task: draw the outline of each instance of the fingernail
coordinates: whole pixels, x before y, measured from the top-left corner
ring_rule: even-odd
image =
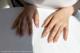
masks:
[[[46,35],[42,34],[42,38],[46,37],[44,36]]]
[[[40,25],[36,24],[36,27],[39,28],[39,26]]]
[[[48,43],[50,43],[54,40],[50,39],[49,38]]]
[[[44,23],[43,23],[41,27],[45,26],[44,25]]]
[[[67,41],[67,39],[63,39],[66,41]]]
[[[54,44],[56,41],[53,41]]]
[[[42,37],[43,39],[46,35],[46,34],[43,30]]]
[[[56,43],[57,41],[58,40],[53,40],[53,43]]]
[[[41,38],[44,38],[44,35],[42,34]]]
[[[35,22],[37,23],[35,24],[37,28],[39,27],[39,23]]]

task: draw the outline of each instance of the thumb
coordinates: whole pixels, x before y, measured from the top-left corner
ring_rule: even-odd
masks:
[[[36,27],[39,27],[39,15],[37,10],[36,10],[33,16],[34,23]]]

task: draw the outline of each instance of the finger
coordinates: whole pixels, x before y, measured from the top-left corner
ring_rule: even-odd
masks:
[[[63,31],[63,37],[65,41],[67,40],[68,36],[68,26],[64,28]]]
[[[24,12],[24,10],[23,10],[18,17],[17,17],[13,23],[12,28],[13,29],[17,27],[22,16]]]
[[[29,31],[28,24],[27,17],[25,17],[23,21],[23,29],[24,33],[27,33],[28,35],[28,29]]]
[[[52,18],[54,14],[53,12],[51,15],[49,15],[42,25],[42,28],[44,25],[44,28],[47,24],[48,26],[48,24]]]
[[[28,27],[28,31],[29,35],[32,35],[32,19],[29,15],[26,20],[27,20]]]
[[[16,28],[16,34],[22,36],[22,28],[21,30],[22,24],[22,20],[20,18],[20,21],[17,27]]]
[[[51,13],[51,15],[49,15],[42,25],[43,28],[43,26],[46,27],[53,17],[56,13],[56,12],[60,10],[56,10],[55,12]]]
[[[37,10],[36,10],[33,16],[34,23],[36,27],[39,27],[39,15]]]
[[[51,30],[51,34],[50,32],[48,39],[48,42],[53,42],[53,40],[58,30],[59,30],[60,24],[59,24],[55,25],[55,27]]]
[[[22,15],[21,13],[19,18],[21,19],[17,22],[19,22],[17,26],[16,27],[16,34],[20,35],[21,37],[23,34],[23,30],[22,29],[23,25],[23,21],[25,17],[26,12],[25,14],[24,11]]]
[[[32,14],[25,12],[25,15],[23,23],[24,22],[25,22],[23,26],[22,26],[24,32],[26,32],[27,35],[31,35],[32,33]],[[24,27],[26,28],[23,28],[23,27]],[[32,13],[33,13],[33,12],[32,11]]]
[[[60,27],[55,36],[53,40],[53,43],[58,41],[59,38],[61,33],[63,30],[63,26],[60,26]]]
[[[50,31],[56,23],[56,20],[54,18],[49,24],[47,27],[45,27],[44,31],[43,29],[42,37],[45,37]]]

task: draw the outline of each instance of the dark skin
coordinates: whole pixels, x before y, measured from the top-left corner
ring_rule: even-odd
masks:
[[[24,5],[24,9],[23,10],[18,16],[15,20],[12,26],[12,29],[16,29],[16,34],[20,35],[21,36],[25,35],[23,34],[25,33],[29,35],[32,35],[32,19],[33,19],[35,26],[38,27],[39,25],[39,19],[36,17],[38,17],[38,13],[36,7],[37,6],[32,5],[28,5],[30,4],[26,5],[28,4]],[[27,9],[27,10],[26,11],[26,9]]]

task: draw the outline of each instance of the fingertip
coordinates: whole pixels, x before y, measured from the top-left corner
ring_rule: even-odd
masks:
[[[35,21],[35,25],[38,29],[39,25],[39,21]]]
[[[44,38],[45,36],[43,32],[41,37]]]
[[[53,43],[56,43],[58,41],[58,37],[57,40],[55,37],[53,40]]]
[[[58,41],[53,40],[53,43],[56,43]]]
[[[39,24],[35,24],[36,28],[39,28]]]
[[[67,41],[68,37],[68,28],[64,28],[64,40]]]
[[[44,27],[45,23],[44,23],[40,26],[43,27]]]
[[[42,33],[42,38],[44,38],[46,36],[45,29]]]
[[[64,41],[67,41],[67,38],[64,38]]]
[[[48,43],[54,42],[53,41],[53,39],[49,38],[48,39]]]

